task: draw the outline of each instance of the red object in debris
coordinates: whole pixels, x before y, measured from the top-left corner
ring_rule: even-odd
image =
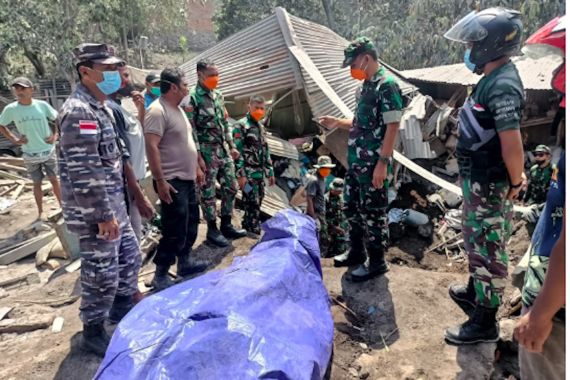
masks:
[[[527,39],[525,46],[523,49],[524,54],[534,59],[553,54],[563,58],[562,64],[554,70],[551,85],[554,90],[564,95],[561,103],[561,107],[565,107],[565,39],[566,15],[555,18],[541,28]]]

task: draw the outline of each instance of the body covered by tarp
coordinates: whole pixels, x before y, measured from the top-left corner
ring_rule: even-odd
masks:
[[[291,210],[284,210],[262,225],[265,233],[261,241],[253,248],[248,256],[237,257],[229,268],[209,273],[169,288],[142,301],[118,325],[104,359],[95,378],[124,380],[147,379],[320,379],[324,377],[331,354],[333,342],[333,321],[330,313],[328,293],[322,281],[319,248],[314,220]]]

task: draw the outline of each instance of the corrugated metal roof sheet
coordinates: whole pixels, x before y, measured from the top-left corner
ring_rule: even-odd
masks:
[[[349,108],[355,109],[355,92],[360,83],[351,78],[348,68],[341,69],[340,64],[343,59],[343,50],[349,42],[324,26],[296,17],[288,15],[284,9],[278,7],[273,15],[229,37],[181,66],[191,84],[196,82],[195,64],[201,59],[206,57],[216,62],[221,74],[219,87],[225,96],[234,96],[241,97],[253,94],[293,88],[304,86],[313,115],[330,114],[340,116],[340,111],[291,55],[288,42],[295,44],[304,50],[328,83]],[[415,90],[415,86],[405,82],[396,76],[404,93],[408,93]],[[291,41],[292,36],[296,41]]]
[[[534,60],[527,57],[516,57],[512,59],[518,70],[526,90],[552,90],[550,85],[553,70],[560,65],[562,59],[552,56]],[[482,77],[470,72],[462,62],[461,64],[457,64],[412,70],[401,71],[401,74],[410,80],[416,80],[425,82],[455,84],[463,85],[467,86],[476,84]]]
[[[286,89],[296,87],[295,68],[292,67],[292,62],[275,14],[229,37],[182,65],[181,69],[185,72],[189,83],[196,83],[196,64],[200,59],[208,58],[214,61],[221,73],[219,87],[223,92],[225,96],[246,96],[255,93],[261,93],[279,89]]]

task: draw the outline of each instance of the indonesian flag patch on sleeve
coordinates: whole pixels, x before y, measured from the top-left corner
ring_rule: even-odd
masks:
[[[96,135],[97,133],[97,128],[98,124],[97,121],[89,120],[80,120],[79,123],[80,135]]]

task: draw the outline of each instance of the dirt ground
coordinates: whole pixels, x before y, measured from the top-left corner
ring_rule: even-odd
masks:
[[[331,296],[331,310],[335,324],[334,352],[331,379],[505,379],[517,370],[515,357],[508,336],[505,343],[479,345],[460,349],[444,344],[443,329],[466,319],[459,308],[454,305],[447,295],[447,288],[451,283],[466,281],[466,262],[451,262],[442,254],[425,252],[429,242],[411,234],[389,249],[390,272],[385,276],[360,285],[346,281],[345,268],[333,268],[332,259],[322,259],[324,282]],[[39,316],[63,317],[65,322],[62,332],[54,333],[49,327],[26,333],[0,334],[0,379],[66,379],[90,379],[96,372],[100,359],[79,349],[81,325],[78,315],[80,287],[78,271],[67,273],[63,268],[55,272],[45,271],[39,273],[40,283],[9,289],[6,296],[0,293],[0,307],[14,307],[8,317]],[[211,269],[224,267],[230,264],[234,257],[247,254],[256,240],[248,238],[234,241],[231,249],[213,249],[203,243],[206,231],[205,225],[201,225],[195,250],[198,260],[209,263]],[[4,267],[0,267],[0,280],[37,272],[32,258]],[[518,257],[528,237],[517,231],[516,242],[518,251],[513,255]],[[153,277],[151,273],[141,277],[142,282],[148,282]],[[140,273],[153,271],[150,263]],[[513,319],[503,324],[512,329]],[[509,288],[508,295],[514,290]]]

